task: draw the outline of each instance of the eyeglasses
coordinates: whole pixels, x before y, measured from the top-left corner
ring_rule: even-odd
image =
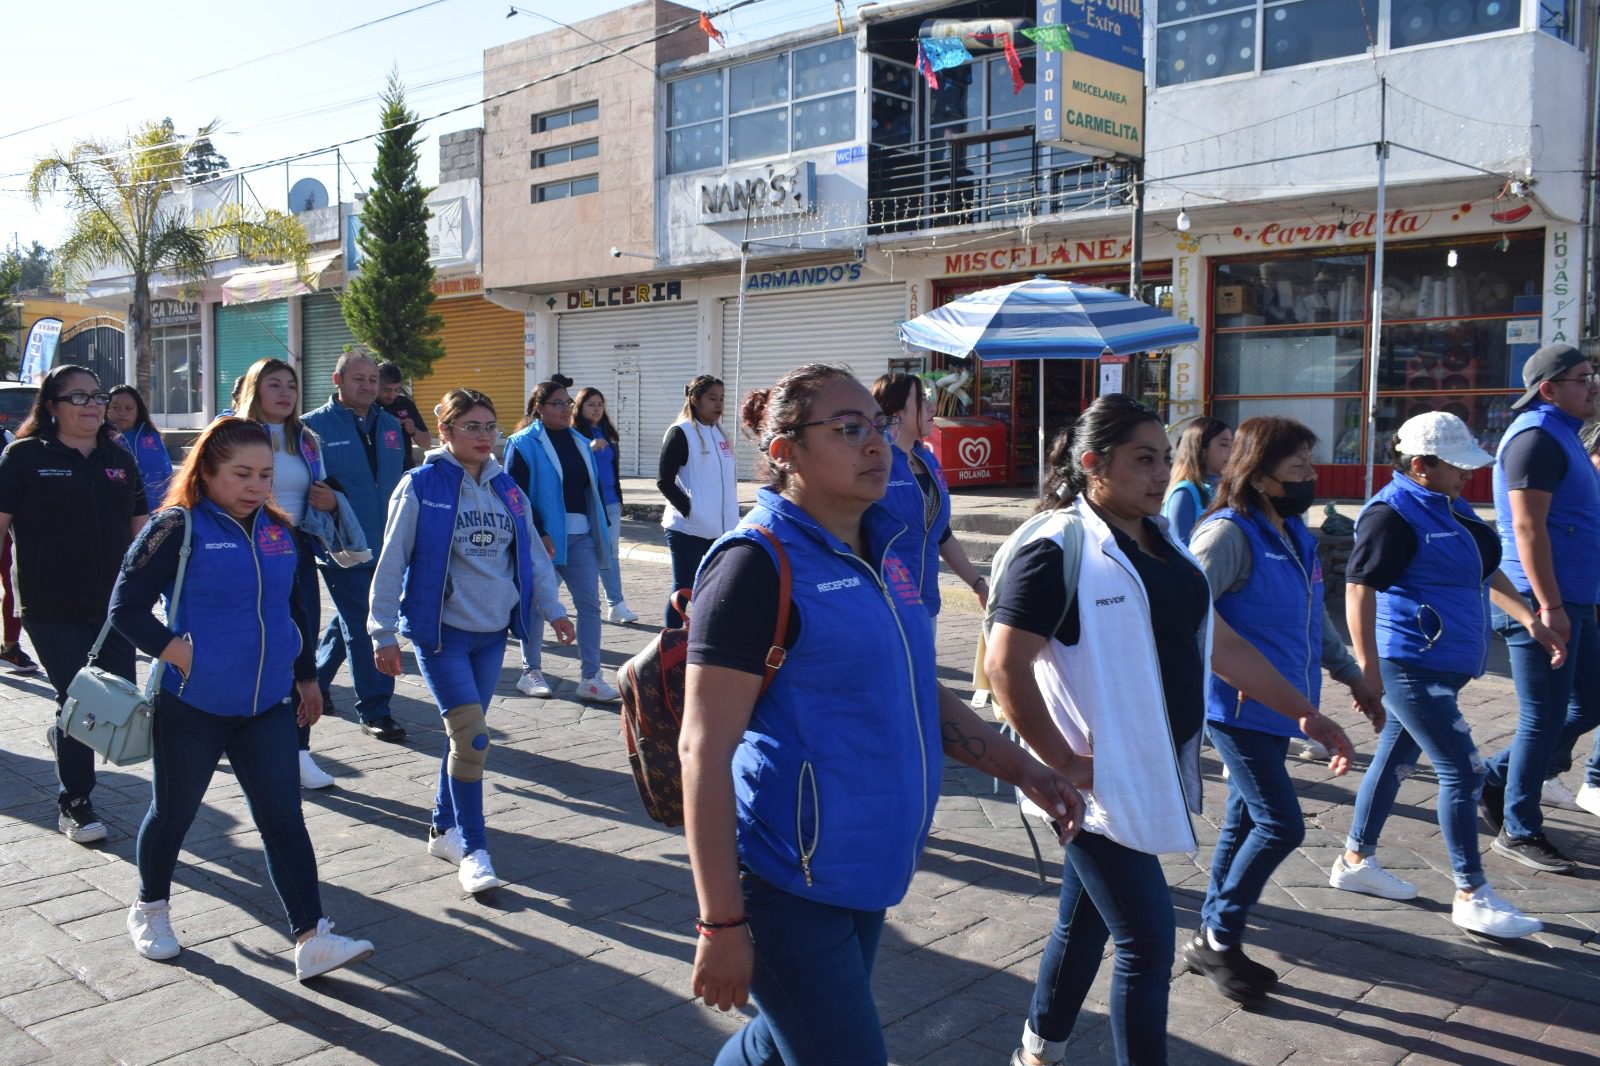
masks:
[[[1600,373],[1590,372],[1573,377],[1560,377],[1549,380],[1553,383],[1580,383],[1588,386],[1600,381]]]
[[[547,400],[542,402],[540,406],[547,406],[557,408],[571,408],[575,406],[575,402],[570,399],[565,400]]]
[[[802,423],[792,428],[797,431],[810,427],[827,425],[841,435],[847,443],[859,447],[867,441],[871,433],[876,432],[885,443],[892,443],[901,422],[900,416],[886,416],[879,420],[867,421],[861,416],[853,414],[841,414],[829,418]]]
[[[497,421],[481,422],[474,421],[458,423],[454,422],[445,423],[457,432],[466,435],[495,435],[498,431],[498,425]]]
[[[65,402],[78,407],[86,406],[92,404],[99,406],[107,406],[112,398],[108,392],[99,392],[91,393],[80,391],[73,391],[57,398],[59,402]]]

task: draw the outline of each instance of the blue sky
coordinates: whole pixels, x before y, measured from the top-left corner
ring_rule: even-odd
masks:
[[[23,177],[35,159],[87,137],[114,142],[143,120],[170,117],[181,132],[220,118],[223,130],[213,141],[234,166],[263,162],[367,134],[377,126],[377,96],[391,67],[398,66],[412,109],[424,116],[479,100],[483,49],[556,28],[543,18],[522,14],[507,19],[507,0],[446,0],[349,33],[352,27],[422,6],[428,0],[248,0],[231,6],[198,0],[77,0],[6,5],[7,50],[0,72],[0,246],[58,243],[66,229],[66,215],[52,204],[36,211],[22,193]],[[735,44],[829,21],[833,16],[833,0],[761,0],[715,22]],[[252,192],[267,206],[282,207],[290,183],[313,176],[334,192],[337,169],[332,153],[249,175]],[[426,124],[421,176],[431,182],[437,175],[436,139],[445,132],[481,125],[481,108],[475,106]],[[622,0],[518,0],[518,8],[570,21],[627,5]],[[347,169],[341,176],[346,200],[355,182],[367,183],[375,156],[371,140],[342,149]]]

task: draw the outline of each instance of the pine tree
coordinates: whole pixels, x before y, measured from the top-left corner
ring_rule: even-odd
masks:
[[[423,377],[445,352],[437,335],[444,319],[432,311],[434,270],[429,263],[429,245],[426,224],[431,214],[425,201],[432,190],[421,185],[417,176],[419,129],[416,114],[407,108],[397,70],[391,73],[381,99],[381,132],[371,188],[360,213],[362,229],[357,241],[362,255],[358,274],[348,282],[342,302],[343,315],[353,334],[377,355],[398,364],[406,377]]]

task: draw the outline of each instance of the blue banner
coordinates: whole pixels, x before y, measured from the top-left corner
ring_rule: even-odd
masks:
[[[33,383],[40,381],[53,364],[63,324],[61,318],[45,317],[36,321],[30,329],[24,348],[24,353],[19,376],[20,382]]]

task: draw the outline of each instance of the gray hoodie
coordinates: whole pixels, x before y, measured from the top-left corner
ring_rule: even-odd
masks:
[[[488,484],[502,469],[492,456],[487,459],[476,482],[469,474],[462,477],[442,615],[443,624],[469,632],[493,632],[507,626],[517,606],[518,593],[514,576],[513,518]],[[421,506],[409,477],[403,477],[390,500],[382,550],[373,578],[367,628],[378,648],[397,645],[402,587],[414,544],[417,517]],[[549,622],[566,616],[554,567],[526,517],[517,531],[532,547],[534,609]],[[430,460],[461,464],[445,449],[429,453]]]

